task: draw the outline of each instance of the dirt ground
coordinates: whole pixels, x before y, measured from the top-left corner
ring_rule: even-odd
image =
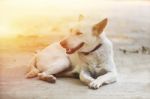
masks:
[[[113,84],[104,86],[97,90],[92,90],[87,87],[81,83],[78,79],[64,78],[58,78],[56,84],[52,84],[42,81],[38,80],[37,78],[31,79],[27,79],[24,77],[27,66],[34,53],[29,51],[11,51],[6,48],[10,45],[2,46],[1,45],[6,45],[1,43],[0,51],[0,99],[76,99],[80,98],[91,99],[144,99],[150,99],[150,2],[146,1],[146,2],[135,3],[131,2],[120,2],[108,4],[108,5],[115,5],[104,9],[102,6],[102,10],[105,10],[105,16],[109,16],[109,24],[107,28],[106,27],[106,32],[111,40],[113,41],[114,47],[115,56],[114,56],[118,72],[118,82]],[[97,13],[100,14],[101,12]],[[95,17],[95,15],[92,16]]]

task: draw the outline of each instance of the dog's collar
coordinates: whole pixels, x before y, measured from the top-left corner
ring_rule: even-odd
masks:
[[[100,42],[95,48],[90,51],[86,52],[79,52],[85,55],[87,55],[95,51],[101,47],[102,45]]]

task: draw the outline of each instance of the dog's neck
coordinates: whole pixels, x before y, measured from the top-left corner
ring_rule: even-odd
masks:
[[[101,47],[102,45],[100,42],[99,44],[95,46],[92,50],[85,52],[79,52],[85,55],[87,55],[95,51]]]

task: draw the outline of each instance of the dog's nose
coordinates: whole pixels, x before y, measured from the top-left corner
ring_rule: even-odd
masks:
[[[60,45],[63,47],[67,46],[66,45],[66,41],[64,40],[60,42]]]

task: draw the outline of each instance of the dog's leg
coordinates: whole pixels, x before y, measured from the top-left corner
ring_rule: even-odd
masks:
[[[87,71],[83,70],[81,71],[79,76],[81,81],[87,85],[91,83],[91,82],[95,80],[96,79],[92,78],[91,74]]]
[[[36,69],[36,54],[31,60],[30,64],[28,65],[27,70],[26,78],[32,78],[37,76],[40,71],[39,71],[37,67]]]
[[[40,73],[39,72],[38,76],[40,80],[46,81],[51,83],[55,83],[56,81],[56,77],[52,76],[54,75],[49,75],[44,72]]]
[[[107,73],[101,76],[100,76],[95,80],[89,84],[89,87],[93,89],[97,89],[101,86],[103,85],[101,84],[109,84],[114,82],[117,81],[117,77],[115,72],[107,72]]]
[[[63,71],[63,70],[67,69],[67,66],[58,64],[59,65],[53,66],[49,66],[51,67],[47,70],[43,72],[38,74],[39,79],[42,80],[52,83],[55,83],[56,81],[56,77],[53,76],[53,75]]]
[[[29,71],[26,75],[26,78],[32,78],[38,76],[39,71],[40,72],[37,68],[33,67],[30,72]]]

